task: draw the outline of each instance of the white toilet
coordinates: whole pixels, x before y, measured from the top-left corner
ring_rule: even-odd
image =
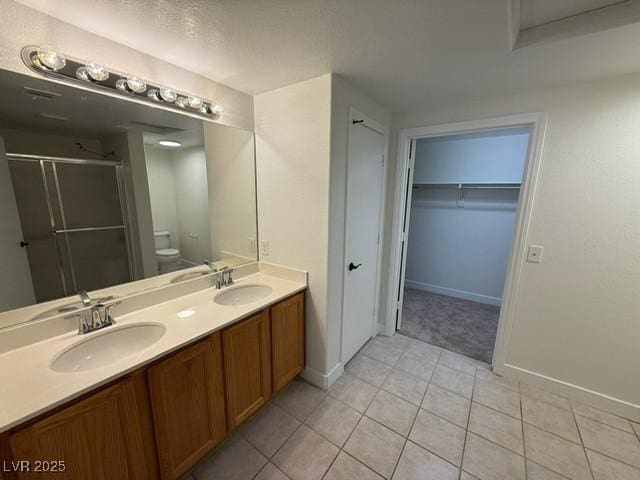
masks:
[[[158,266],[159,274],[169,273],[178,270],[180,262],[180,251],[174,248],[170,248],[170,232],[165,230],[166,231],[156,231],[154,232],[156,252],[155,253]]]

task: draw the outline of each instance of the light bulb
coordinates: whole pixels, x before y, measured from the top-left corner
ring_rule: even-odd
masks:
[[[177,98],[175,102],[176,105],[182,108],[186,108],[188,104],[187,98],[181,96]]]
[[[39,63],[49,69],[56,71],[64,68],[66,64],[66,60],[63,54],[55,51],[50,45],[45,45],[38,48],[37,53],[37,59]]]
[[[95,81],[103,81],[109,79],[109,73],[107,69],[103,65],[93,62],[89,62],[86,66],[87,72],[91,79]]]
[[[187,99],[188,106],[191,108],[196,109],[200,109],[203,105],[203,101],[201,98],[193,96],[189,96]]]
[[[147,86],[145,81],[137,77],[133,76],[129,76],[126,80],[126,85],[132,92],[137,93],[142,93],[146,90]]]
[[[160,99],[159,92],[157,89],[152,89],[147,92],[147,96],[151,99],[157,101],[161,100]]]
[[[216,116],[220,116],[224,111],[224,108],[219,104],[212,104],[210,108],[212,114]]]
[[[165,101],[169,103],[174,103],[177,97],[177,93],[173,89],[167,88],[161,88],[159,92],[161,98]]]
[[[90,78],[86,67],[79,67],[76,71],[76,77],[81,80],[89,82],[91,82],[91,78]]]

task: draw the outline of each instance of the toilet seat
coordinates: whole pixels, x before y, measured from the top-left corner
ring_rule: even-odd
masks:
[[[156,255],[163,257],[168,257],[172,256],[179,255],[180,251],[174,248],[167,248],[165,249],[160,249],[156,250]]]

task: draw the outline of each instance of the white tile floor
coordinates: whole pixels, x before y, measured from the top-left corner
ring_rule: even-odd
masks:
[[[346,371],[329,392],[324,392],[301,380],[295,380],[267,406],[237,432],[219,449],[199,464],[187,478],[199,480],[288,480],[355,480],[359,479],[452,480],[640,480],[640,425],[602,411],[527,385],[514,383],[493,375],[485,364],[400,335],[373,339],[347,366]]]

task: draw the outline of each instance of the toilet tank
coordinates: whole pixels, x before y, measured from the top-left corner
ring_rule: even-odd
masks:
[[[165,230],[161,231],[154,231],[155,243],[155,250],[170,248],[170,232]]]

